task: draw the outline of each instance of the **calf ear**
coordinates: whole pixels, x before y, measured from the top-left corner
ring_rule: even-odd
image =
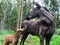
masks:
[[[38,2],[34,2],[34,3],[37,7],[39,10],[41,7]]]

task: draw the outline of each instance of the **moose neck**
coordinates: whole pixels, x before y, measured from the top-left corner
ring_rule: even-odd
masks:
[[[15,36],[18,40],[19,39],[21,32],[16,32]]]
[[[40,9],[40,10],[42,14],[46,17],[52,22],[53,22],[53,16],[47,11],[43,8]]]

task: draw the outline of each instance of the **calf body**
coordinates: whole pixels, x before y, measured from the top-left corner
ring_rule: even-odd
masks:
[[[19,38],[22,33],[23,32],[17,31],[16,34],[12,35],[10,35],[6,36],[4,41],[4,45],[10,45],[8,44],[12,43],[12,45],[17,45],[18,41]]]

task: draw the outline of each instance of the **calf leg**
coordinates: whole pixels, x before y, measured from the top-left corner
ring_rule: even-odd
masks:
[[[5,44],[3,45],[9,45],[9,43],[5,42]]]
[[[12,43],[13,45],[17,45],[17,43]]]
[[[12,42],[13,45],[17,45],[18,41],[14,41],[16,42]]]
[[[20,45],[24,45],[24,41],[25,41],[28,35],[28,33],[24,33],[21,40]]]

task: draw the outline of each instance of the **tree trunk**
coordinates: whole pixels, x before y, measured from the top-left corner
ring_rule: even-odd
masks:
[[[19,1],[18,4],[19,2],[18,11],[18,18],[17,29],[21,29],[22,20],[23,12],[23,6],[24,0],[17,0]]]
[[[19,27],[20,19],[20,15],[21,11],[20,13],[21,5],[21,0],[18,0],[18,20],[17,25],[17,29],[19,29],[20,25]]]

